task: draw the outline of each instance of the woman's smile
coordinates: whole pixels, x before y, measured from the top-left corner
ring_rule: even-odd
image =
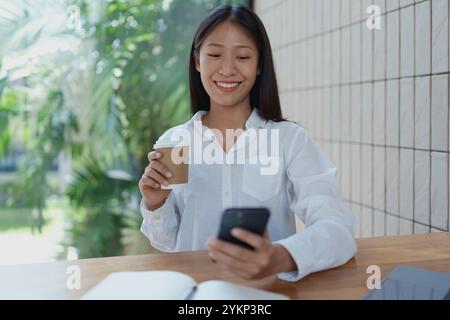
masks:
[[[233,92],[237,90],[243,81],[238,82],[228,81],[218,82],[220,81],[214,81],[214,82],[219,89],[220,90],[227,93]]]

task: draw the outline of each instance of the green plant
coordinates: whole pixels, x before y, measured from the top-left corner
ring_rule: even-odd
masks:
[[[19,168],[20,178],[9,198],[34,208],[34,226],[39,230],[46,219],[42,214],[48,197],[56,192],[70,199],[70,208],[67,214],[68,229],[64,245],[77,247],[80,258],[146,252],[151,250],[146,239],[139,232],[140,222],[138,181],[148,161],[147,155],[156,139],[167,129],[189,119],[189,100],[187,66],[190,43],[196,27],[207,11],[218,4],[245,1],[191,0],[161,1],[157,0],[101,1],[72,0],[62,1],[53,6],[45,1],[16,1],[16,17],[7,16],[4,24],[0,18],[0,67],[5,67],[2,57],[31,54],[41,42],[54,41],[62,49],[58,52],[50,52],[25,64],[7,68],[5,77],[0,79],[0,124],[6,124],[0,128],[0,157],[10,149],[13,123],[25,124],[20,133],[25,155]],[[54,191],[48,182],[47,171],[62,153],[72,162],[71,178],[64,189]],[[48,19],[42,18],[47,10],[58,13],[50,28]]]

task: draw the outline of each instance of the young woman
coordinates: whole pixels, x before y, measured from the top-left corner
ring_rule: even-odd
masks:
[[[142,196],[141,209],[143,220],[141,230],[155,248],[168,252],[207,249],[213,262],[225,265],[229,271],[245,279],[257,279],[276,274],[281,280],[296,281],[313,272],[339,266],[353,257],[357,249],[353,238],[354,216],[343,200],[336,178],[336,169],[302,126],[282,118],[270,43],[262,22],[252,11],[243,6],[226,5],[217,8],[208,15],[200,25],[193,40],[190,57],[190,86],[192,113],[191,120],[164,133],[159,140],[165,140],[178,129],[202,136],[202,149],[206,143],[214,144],[217,155],[227,159],[257,143],[248,132],[277,132],[270,141],[270,155],[277,159],[278,168],[269,174],[261,174],[262,164],[252,162],[247,154],[245,164],[203,162],[189,165],[189,181],[187,186],[172,190],[160,189],[172,175],[158,159],[159,155],[156,151],[149,152],[149,163],[139,183]],[[252,251],[216,238],[222,212],[227,207],[263,207],[270,208],[271,215],[266,232],[263,237],[241,229],[233,229],[233,235],[256,248]],[[296,234],[295,214],[305,223],[305,230]],[[232,144],[225,138],[229,129],[237,129]]]

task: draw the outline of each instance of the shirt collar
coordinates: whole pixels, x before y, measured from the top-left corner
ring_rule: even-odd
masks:
[[[251,127],[257,127],[264,128],[266,124],[267,120],[264,119],[260,116],[257,108],[253,108],[253,109],[249,117],[246,122],[245,126],[246,128]],[[202,110],[198,110],[192,117],[190,121],[192,125],[194,121],[201,121],[202,116],[208,113],[208,111]]]

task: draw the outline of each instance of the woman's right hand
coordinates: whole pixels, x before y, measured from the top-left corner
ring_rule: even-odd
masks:
[[[161,185],[165,185],[169,184],[167,179],[171,177],[172,174],[166,166],[157,160],[161,155],[158,151],[153,151],[148,154],[149,165],[145,169],[145,171],[141,178],[139,182],[139,188],[145,203],[148,209],[152,211],[157,209],[163,205],[166,199],[171,191],[171,189],[160,189]]]

